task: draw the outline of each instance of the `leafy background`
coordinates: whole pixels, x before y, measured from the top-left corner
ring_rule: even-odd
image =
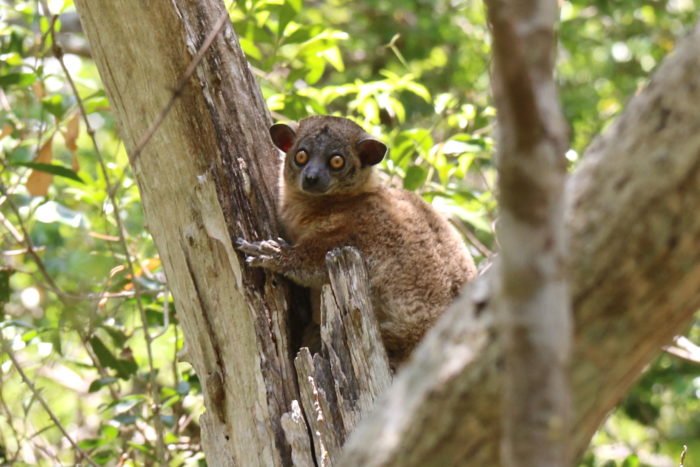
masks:
[[[138,191],[85,38],[80,30],[72,0],[0,1],[0,224],[0,285],[2,352],[0,360],[0,465],[51,465],[74,464],[79,448],[100,465],[204,465],[197,420],[203,409],[201,389],[191,367],[175,358],[183,340],[156,249],[146,229]],[[493,154],[494,112],[489,91],[489,40],[483,3],[458,0],[362,1],[240,0],[226,3],[242,44],[276,119],[296,119],[322,112],[350,116],[388,143],[392,151],[382,167],[390,182],[419,193],[454,219],[479,262],[494,251],[495,208]],[[621,110],[683,33],[697,20],[700,0],[585,1],[561,1],[557,74],[563,108],[573,131],[567,158],[573,169],[587,145]],[[598,432],[581,466],[678,466],[682,445],[688,445],[685,466],[700,466],[700,365],[665,353],[653,363],[634,389]],[[699,320],[687,331],[690,339],[700,343]],[[61,428],[77,441],[77,448],[68,443]],[[82,102],[92,133],[78,110]],[[57,419],[51,420],[42,400]]]

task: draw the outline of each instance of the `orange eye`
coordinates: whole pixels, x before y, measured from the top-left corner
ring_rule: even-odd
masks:
[[[340,155],[335,155],[331,157],[329,161],[329,165],[334,169],[338,170],[344,167],[345,163],[345,159]]]
[[[294,160],[299,165],[303,165],[307,163],[308,161],[308,154],[303,150],[301,150],[296,153]]]

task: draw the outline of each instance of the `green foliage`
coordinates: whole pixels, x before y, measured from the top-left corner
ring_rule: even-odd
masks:
[[[53,30],[69,24],[76,14],[71,0],[47,2],[62,18],[54,23],[33,1],[0,3],[0,189],[2,265],[0,269],[0,333],[39,392],[30,391],[4,353],[0,362],[0,463],[42,465],[73,464],[76,455],[36,399],[43,396],[61,424],[75,436],[81,449],[100,465],[140,464],[202,465],[198,418],[202,410],[201,387],[190,366],[174,362],[183,342],[158,255],[145,227],[138,191],[93,61],[84,55],[85,40],[80,32],[66,32],[75,50],[66,48],[65,60],[79,91],[76,97],[52,52]],[[334,0],[312,3],[299,0],[238,0],[226,2],[243,48],[262,87],[264,97],[277,118],[293,120],[321,112],[348,116],[387,142],[392,151],[382,165],[389,183],[417,192],[452,217],[463,230],[478,261],[494,250],[493,224],[495,220],[494,117],[489,88],[489,41],[483,4],[459,0],[389,2]],[[697,15],[699,0],[608,2],[561,1],[560,46],[557,71],[564,110],[572,128],[572,166],[593,137],[610,122]],[[685,466],[700,465],[699,368],[665,355],[658,360],[597,436],[582,465],[646,466],[656,456],[677,460],[683,443],[690,447]],[[97,137],[98,153],[77,110],[81,100]],[[689,335],[698,343],[700,334],[697,324]],[[157,450],[160,437],[167,454]]]

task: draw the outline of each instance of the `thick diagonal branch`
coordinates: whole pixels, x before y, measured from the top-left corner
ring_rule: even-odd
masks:
[[[574,459],[581,454],[607,413],[622,399],[645,366],[677,334],[685,331],[700,303],[700,217],[696,214],[700,199],[700,90],[700,26],[696,28],[663,63],[646,89],[633,99],[622,116],[589,149],[582,164],[566,184],[566,225],[571,239],[570,278],[575,329],[574,348],[570,373],[574,412],[571,443]],[[493,331],[494,312],[487,278],[483,278],[452,307],[427,336],[408,365],[397,375],[391,388],[378,402],[376,411],[362,421],[346,446],[342,465],[385,466],[464,465],[499,465],[498,448],[501,436],[499,391],[503,381],[503,354]]]

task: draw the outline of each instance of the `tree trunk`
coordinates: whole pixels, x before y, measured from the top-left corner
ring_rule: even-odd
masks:
[[[210,465],[286,465],[320,459],[304,436],[304,397],[297,389],[290,344],[289,291],[280,279],[244,267],[230,240],[238,235],[254,241],[277,236],[274,208],[277,154],[267,135],[268,114],[230,25],[226,23],[161,126],[138,158],[131,159],[150,230],[158,247],[175,300],[187,345],[186,354],[201,379],[207,411],[201,420],[204,450]],[[571,373],[575,412],[572,433],[575,451],[579,455],[604,416],[624,394],[658,349],[686,326],[700,302],[700,217],[691,215],[700,203],[700,115],[693,104],[700,101],[700,35],[698,31],[666,62],[646,91],[631,103],[629,111],[594,145],[567,187],[572,292],[577,334]],[[362,420],[346,446],[344,465],[499,465],[501,349],[494,336],[491,288],[487,276],[478,280],[437,325],[384,395],[376,411]],[[128,151],[132,151],[171,97],[172,90],[224,10],[220,0],[153,2],[75,0],[79,14]],[[291,444],[310,451],[292,454]],[[308,356],[297,364],[309,368]]]
[[[207,411],[201,419],[203,446],[210,465],[288,465],[291,454],[281,424],[281,415],[290,409],[292,400],[298,398],[290,352],[287,312],[288,291],[284,284],[261,272],[242,267],[240,256],[234,249],[230,238],[240,236],[254,240],[277,236],[274,187],[277,176],[277,153],[268,136],[270,121],[262,96],[235,38],[228,19],[223,31],[217,36],[169,114],[137,159],[131,161],[139,188],[149,229],[158,248],[176,304],[186,343],[185,358],[190,361],[201,380]],[[227,13],[220,1],[198,1],[144,2],[136,0],[77,1],[76,5],[125,144],[130,154],[169,100],[175,86],[217,20]]]

